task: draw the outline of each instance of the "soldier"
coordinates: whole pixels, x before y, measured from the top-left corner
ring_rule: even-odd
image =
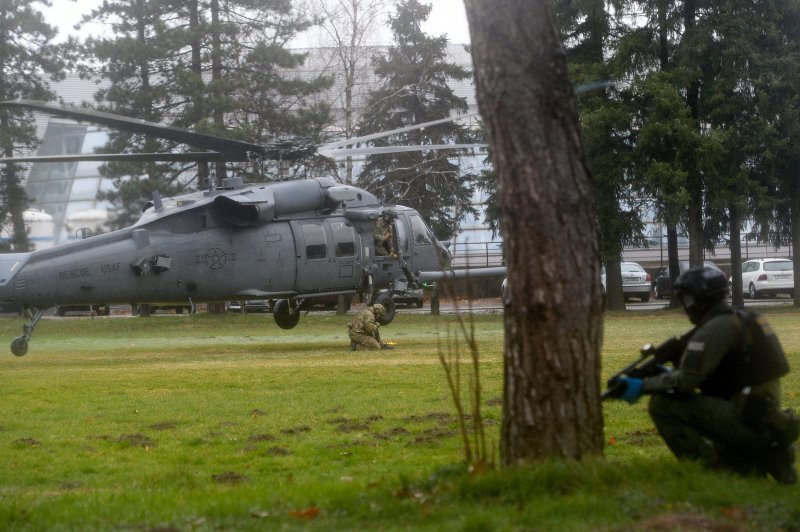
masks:
[[[380,320],[385,316],[386,312],[385,307],[380,304],[375,304],[359,312],[348,325],[348,334],[351,341],[351,350],[364,349],[394,349],[389,345],[381,341],[379,332]]]
[[[376,222],[374,233],[375,247],[377,256],[388,256],[393,258],[397,258],[393,245],[392,224],[392,220],[386,215],[381,215]]]
[[[621,398],[632,404],[643,394],[650,394],[649,413],[660,435],[677,459],[695,459],[707,467],[731,471],[742,475],[771,476],[781,484],[795,484],[797,479],[793,444],[800,431],[800,421],[793,411],[780,409],[780,378],[788,373],[789,366],[780,344],[768,324],[759,316],[743,311],[735,311],[726,303],[727,281],[721,272],[707,267],[691,269],[677,278],[674,288],[690,320],[696,327],[687,337],[676,369],[645,378],[618,377],[615,381],[626,385]]]

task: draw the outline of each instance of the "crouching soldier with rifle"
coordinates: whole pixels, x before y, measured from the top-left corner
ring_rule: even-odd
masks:
[[[749,476],[771,476],[781,484],[794,484],[797,480],[793,442],[799,437],[800,421],[793,411],[780,409],[780,378],[789,372],[788,362],[774,332],[760,316],[741,310],[734,311],[725,301],[727,282],[722,272],[709,268],[695,268],[679,276],[673,288],[690,320],[696,327],[684,336],[672,339],[657,347],[645,346],[642,351],[642,358],[610,379],[603,399],[618,398],[634,404],[643,394],[650,394],[649,413],[660,435],[677,458],[697,460],[711,468],[726,470]],[[671,372],[664,364],[671,364],[674,368]]]

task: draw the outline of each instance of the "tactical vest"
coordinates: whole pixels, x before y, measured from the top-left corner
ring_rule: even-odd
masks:
[[[735,315],[740,319],[742,336],[738,349],[727,354],[716,369],[700,386],[702,393],[711,396],[728,399],[748,386],[755,386],[781,377],[789,373],[789,365],[782,348],[771,327],[760,315],[742,310],[736,310]]]

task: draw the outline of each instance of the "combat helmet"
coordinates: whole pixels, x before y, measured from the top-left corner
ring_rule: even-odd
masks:
[[[728,291],[728,285],[724,273],[711,267],[691,268],[679,276],[676,280],[673,287],[692,323],[698,324],[702,318],[711,308],[724,299]]]
[[[380,319],[384,317],[386,315],[386,311],[385,307],[381,304],[375,304],[370,307],[376,319],[380,321]]]

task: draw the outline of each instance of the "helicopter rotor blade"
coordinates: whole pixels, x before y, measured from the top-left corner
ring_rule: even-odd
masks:
[[[416,145],[392,146],[365,147],[359,148],[342,148],[326,150],[319,150],[320,155],[333,158],[363,155],[368,155],[423,151],[429,151],[484,149],[489,145],[474,143],[472,144],[438,144]]]
[[[255,156],[265,159],[279,160],[284,159],[297,159],[315,154],[316,145],[300,144],[290,141],[283,141],[267,144],[259,144],[207,134],[110,113],[34,100],[8,100],[0,103],[0,108],[22,108],[82,122],[89,122],[130,132],[152,136],[218,152],[225,155],[220,160],[247,160]]]
[[[469,113],[467,114],[459,115],[416,124],[372,134],[365,135],[341,140],[328,143],[318,148],[318,153],[328,152],[333,149],[341,147],[369,141],[397,134],[426,128],[441,124],[474,117],[479,113]]]
[[[238,161],[245,161],[247,158],[234,158],[230,155],[217,152],[184,152],[180,153],[125,153],[105,154],[101,153],[81,154],[52,155],[19,157],[0,157],[0,163],[7,163],[11,162],[18,163],[28,162],[39,163],[51,163],[93,161],[100,162],[122,161],[127,162],[146,161],[169,162],[189,162]]]

